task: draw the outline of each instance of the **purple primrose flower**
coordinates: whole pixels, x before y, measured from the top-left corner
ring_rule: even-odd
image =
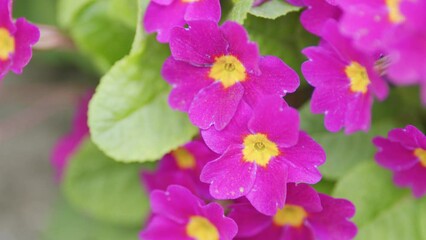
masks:
[[[357,232],[356,226],[348,220],[355,214],[355,206],[350,202],[343,199],[335,199],[324,194],[318,193],[311,187],[305,184],[289,184],[286,203],[274,216],[267,216],[262,214],[257,211],[247,202],[241,202],[230,206],[231,210],[229,217],[233,218],[238,225],[239,231],[236,239],[243,240],[261,240],[265,239],[284,240],[313,240],[317,239],[324,240],[346,240],[354,238]]]
[[[221,155],[219,158],[206,164],[201,173],[201,181],[205,182],[210,184],[210,194],[217,199],[234,199],[245,196],[258,211],[268,215],[274,215],[278,209],[284,206],[286,195],[286,182],[294,182],[315,183],[322,179],[317,167],[325,162],[325,154],[322,148],[305,133],[299,130],[299,116],[298,111],[288,106],[280,97],[268,97],[260,100],[253,110],[245,104],[241,104],[235,117],[227,127],[220,132],[213,127],[207,130],[202,131],[202,135],[208,147]]]
[[[419,198],[426,194],[426,138],[424,134],[414,126],[409,125],[404,128],[398,128],[391,130],[388,134],[388,138],[380,137],[373,138],[373,142],[378,149],[378,151],[375,156],[376,162],[383,167],[388,169],[394,172],[394,181],[397,186],[404,187],[408,187],[412,188],[415,196]]]
[[[21,74],[24,68],[29,62],[32,56],[32,46],[39,40],[40,34],[38,28],[34,25],[29,23],[24,18],[20,18],[15,21],[12,18],[12,0],[0,0],[0,81],[8,72],[10,70],[17,74]]]
[[[213,125],[219,130],[225,128],[234,116],[240,103],[244,101],[253,106],[258,98],[264,95],[284,96],[288,92],[294,92],[299,85],[299,79],[297,73],[289,67],[279,58],[271,56],[260,57],[257,45],[248,40],[247,31],[240,25],[233,22],[226,22],[219,28],[215,22],[207,21],[194,21],[189,23],[189,28],[174,28],[171,35],[170,45],[172,56],[165,61],[162,72],[164,77],[173,87],[169,97],[169,102],[172,108],[187,112],[192,123],[202,129],[206,129]]]
[[[230,240],[234,238],[237,233],[238,228],[233,220],[224,216],[223,208],[217,203],[210,203],[206,205],[204,202],[195,196],[187,189],[178,185],[172,185],[167,188],[167,191],[154,190],[151,194],[151,206],[154,214],[148,225],[140,234],[140,239],[147,240],[164,240],[168,239],[197,240]]]

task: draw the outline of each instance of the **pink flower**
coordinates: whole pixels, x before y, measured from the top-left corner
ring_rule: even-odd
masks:
[[[268,215],[274,215],[278,209],[284,206],[286,195],[286,182],[296,182],[315,183],[322,179],[317,167],[325,162],[325,154],[322,148],[304,132],[299,131],[299,116],[297,110],[290,107],[279,97],[261,98],[252,111],[246,104],[241,104],[235,117],[227,127],[221,131],[212,128],[202,131],[202,135],[208,147],[221,155],[219,158],[206,164],[201,173],[201,181],[205,182],[210,184],[210,194],[217,199],[234,199],[245,196],[258,211]]]
[[[173,29],[170,42],[172,56],[164,64],[162,73],[164,77],[173,87],[169,100],[171,107],[178,110],[188,112],[189,117],[193,124],[205,130],[213,125],[219,130],[225,128],[234,116],[239,105],[243,101],[253,105],[260,96],[267,95],[283,96],[288,92],[294,92],[299,84],[298,74],[278,58],[272,56],[260,57],[257,45],[249,41],[246,30],[239,24],[227,21],[219,28],[215,22],[206,21],[189,22],[189,28],[177,28]]]
[[[169,42],[171,30],[175,27],[183,27],[187,22],[197,20],[208,20],[216,22],[219,22],[221,15],[221,8],[219,0],[151,0],[148,6],[145,14],[143,23],[146,31],[149,33],[158,32],[157,39],[160,42],[165,43]]]
[[[361,49],[372,52],[382,51],[388,58],[388,65],[387,74],[392,82],[399,85],[405,85],[420,84],[422,89],[422,100],[424,105],[426,105],[426,28],[423,26],[426,21],[426,1],[396,0],[342,0],[338,2],[343,11],[343,17],[340,26],[344,34],[352,37],[356,46]]]
[[[374,96],[381,100],[387,97],[388,91],[388,87],[384,80],[374,70],[375,57],[358,51],[352,46],[352,42],[347,38],[341,35],[334,20],[329,20],[324,27],[322,36],[324,41],[319,46],[306,48],[302,51],[310,60],[302,64],[302,72],[307,80],[315,89],[311,101],[311,109],[313,113],[325,115],[325,126],[329,131],[336,132],[345,126],[345,133],[349,134],[361,130],[366,131],[370,128],[371,122],[371,113]]]
[[[187,188],[196,195],[203,199],[210,200],[213,198],[209,195],[208,184],[202,183],[199,179],[200,174],[202,169],[206,163],[218,157],[218,155],[209,149],[202,140],[194,140],[174,150],[170,153],[166,155],[160,160],[158,168],[155,172],[144,171],[141,176],[144,184],[147,186],[147,190],[150,192],[156,189],[162,190],[166,190],[169,185],[176,184],[181,185]]]
[[[205,203],[195,196],[187,189],[178,185],[172,185],[167,188],[167,191],[154,190],[151,194],[151,206],[154,216],[146,228],[140,234],[140,239],[147,240],[185,239],[193,239],[202,240],[213,239],[230,240],[234,238],[237,233],[238,228],[233,220],[224,216],[223,208],[218,203],[210,203],[205,206]]]
[[[424,134],[414,126],[409,125],[404,128],[398,128],[391,130],[388,134],[388,138],[378,137],[374,138],[373,142],[378,149],[378,151],[375,156],[376,162],[383,167],[392,170],[394,173],[394,181],[397,186],[404,187],[408,187],[412,188],[415,196],[419,198],[426,194],[426,138]]]
[[[17,74],[21,74],[24,68],[29,62],[32,56],[32,50],[31,48],[39,39],[40,34],[38,28],[28,22],[23,18],[19,18],[14,22],[12,18],[12,0],[0,0],[0,80],[11,70]]]
[[[345,240],[354,238],[357,232],[356,226],[348,220],[355,214],[355,206],[350,202],[343,199],[335,199],[324,194],[318,193],[310,186],[303,184],[289,184],[286,203],[284,207],[280,208],[274,216],[267,216],[260,213],[253,208],[246,201],[231,205],[230,217],[238,224],[239,231],[236,239],[255,240],[271,239],[278,240],[313,240],[317,239],[326,240],[331,240],[336,239],[341,240]]]
[[[400,5],[400,10],[404,17],[404,23],[399,25],[395,30],[391,37],[387,38],[388,42],[386,46],[385,51],[389,59],[389,66],[387,73],[390,79],[394,84],[401,85],[408,85],[419,84],[421,88],[421,96],[423,105],[426,105],[426,29],[424,25],[426,21],[426,1],[403,1]]]
[[[73,121],[72,129],[70,133],[60,139],[56,144],[53,150],[51,158],[51,163],[53,166],[55,173],[55,178],[57,181],[61,181],[65,170],[71,157],[78,148],[83,141],[89,134],[89,130],[87,122],[87,117],[88,105],[91,98],[94,92],[89,90],[81,100],[75,113]]]

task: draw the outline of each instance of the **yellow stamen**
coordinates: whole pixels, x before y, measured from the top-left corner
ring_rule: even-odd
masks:
[[[4,28],[0,28],[0,60],[1,60],[5,61],[9,59],[11,53],[12,55],[15,51],[15,40],[11,35],[8,30]]]
[[[186,226],[186,232],[188,236],[195,239],[196,240],[219,240],[219,233],[216,227],[206,218],[199,216],[191,216],[189,222]]]
[[[367,92],[368,88],[367,88],[370,83],[370,81],[366,68],[356,62],[351,62],[351,64],[347,66],[346,65],[345,72],[350,81],[350,88],[352,92],[359,92],[364,94]]]
[[[272,157],[277,157],[280,153],[277,146],[274,142],[270,141],[265,134],[252,134],[245,137],[243,142],[244,146],[243,153],[243,157],[244,161],[249,162],[254,162],[262,167],[266,167]]]
[[[416,148],[414,151],[414,155],[419,159],[422,166],[425,167],[426,167],[426,150],[425,150],[421,148]]]
[[[209,77],[213,79],[222,83],[225,88],[231,87],[238,82],[242,82],[246,80],[246,70],[242,63],[235,57],[231,55],[227,55],[216,58],[214,63],[209,72]]]
[[[403,16],[400,10],[400,6],[401,0],[386,0],[386,4],[389,10],[389,14],[388,16],[390,21],[393,23],[397,24],[403,22],[405,19],[404,14]]]
[[[288,225],[292,227],[299,227],[303,225],[304,221],[308,215],[304,208],[296,205],[286,204],[283,209],[278,210],[278,211],[273,218],[273,222],[278,226],[283,226]]]
[[[196,165],[196,161],[195,158],[189,151],[182,147],[179,148],[171,152],[172,155],[175,159],[176,163],[180,169],[194,169]]]

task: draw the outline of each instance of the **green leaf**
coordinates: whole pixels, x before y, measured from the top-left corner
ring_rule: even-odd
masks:
[[[355,204],[357,210],[356,215],[353,220],[358,226],[359,230],[357,239],[393,239],[397,240],[402,239],[422,239],[420,236],[421,227],[419,223],[419,209],[420,201],[413,198],[409,190],[397,188],[393,183],[390,171],[381,168],[372,160],[362,163],[340,180],[337,184],[334,192],[334,196],[348,199]],[[425,212],[420,214],[426,214]]]
[[[86,7],[90,4],[96,1],[97,0],[59,0],[58,3],[58,21],[61,26],[65,28],[67,28],[71,26],[75,19],[78,14]]]
[[[188,141],[197,133],[197,129],[190,123],[186,114],[171,110],[167,101],[170,88],[162,78],[160,74],[162,64],[169,53],[168,47],[157,43],[151,35],[144,52],[135,53],[119,61],[102,79],[90,104],[89,113],[89,124],[93,140],[106,154],[119,161],[130,162],[141,162],[158,160],[166,153]]]
[[[251,8],[253,4],[254,0],[237,0],[233,1],[235,2],[233,7],[228,18],[230,20],[238,22],[238,23],[243,24],[245,19],[246,19],[247,15]]]
[[[145,192],[140,182],[139,175],[142,168],[142,164],[125,164],[116,162],[112,159],[106,156],[88,139],[82,145],[80,149],[72,158],[66,172],[63,184],[63,190],[65,195],[72,205],[84,212],[95,219],[115,224],[120,224],[126,226],[140,226],[149,211],[149,202]]]
[[[426,239],[426,228],[423,226],[426,226],[426,199],[424,196],[422,200],[421,200],[419,212],[419,223],[418,223],[420,228],[421,234],[421,238],[419,239]]]
[[[139,232],[142,227],[142,222],[139,227],[123,227],[106,223],[100,221],[96,221],[84,215],[73,208],[62,198],[60,198],[55,205],[53,213],[49,221],[49,225],[43,235],[42,239],[47,240],[121,240],[136,240]]]
[[[109,1],[96,1],[85,7],[74,21],[70,28],[70,32],[78,48],[92,59],[101,72],[105,72],[118,60],[129,53],[135,33],[135,29],[129,27],[125,24],[112,18],[108,15]]]
[[[138,21],[138,1],[136,0],[109,0],[109,15],[112,19],[116,19],[120,21],[126,25],[130,28],[135,29],[138,23],[140,26],[142,23]]]
[[[258,17],[266,18],[271,19],[275,19],[281,16],[283,16],[289,13],[290,12],[298,11],[302,8],[294,6],[288,3],[281,0],[270,0],[257,7],[253,7],[249,12],[249,13]]]

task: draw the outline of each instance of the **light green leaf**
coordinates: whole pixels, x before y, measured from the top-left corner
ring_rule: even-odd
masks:
[[[419,211],[419,220],[418,224],[421,232],[421,239],[426,239],[426,203],[426,197],[423,197],[423,199],[419,201],[421,201]]]
[[[125,164],[116,162],[112,159],[106,156],[88,139],[82,145],[79,150],[72,158],[66,172],[63,184],[63,190],[66,197],[72,205],[95,219],[115,224],[120,224],[124,226],[140,226],[149,212],[149,202],[145,192],[140,182],[139,175],[142,168],[142,164]]]
[[[78,14],[86,7],[90,4],[96,1],[97,0],[59,0],[58,3],[58,21],[59,23],[62,27],[67,28],[71,26],[75,19]]]
[[[167,102],[168,95],[170,88],[162,78],[160,74],[162,64],[169,53],[168,46],[158,44],[152,36],[148,41],[145,52],[141,53],[135,53],[120,60],[102,79],[90,104],[89,113],[89,124],[93,140],[106,154],[119,161],[130,162],[141,162],[158,160],[166,153],[188,141],[197,133],[197,129],[190,123],[186,114],[171,110]]]
[[[290,4],[282,0],[270,0],[257,7],[253,7],[249,12],[249,13],[258,17],[261,17],[271,19],[275,19],[281,16],[283,16],[291,12],[297,11],[301,9],[300,7],[297,7]]]
[[[109,6],[108,11],[109,15],[112,19],[116,19],[120,21],[126,25],[130,28],[135,29],[137,25],[138,24],[142,25],[142,23],[138,21],[138,0],[109,0]]]
[[[374,161],[370,160],[359,165],[338,182],[333,195],[336,197],[348,199],[354,203],[357,209],[356,214],[353,220],[357,225],[359,229],[357,239],[362,239],[368,240],[375,239],[392,239],[396,240],[405,239],[423,239],[420,237],[419,210],[420,201],[413,198],[409,190],[397,188],[393,183],[390,171],[380,168]]]
[[[251,8],[253,4],[254,0],[237,0],[233,1],[235,2],[233,7],[228,18],[230,20],[238,22],[238,23],[243,24],[245,19],[246,19],[247,15]]]
[[[135,29],[129,27],[125,24],[112,18],[108,15],[109,1],[97,1],[88,5],[78,16],[70,28],[70,32],[78,48],[84,53],[93,59],[94,62],[101,72],[105,72],[118,60],[129,53],[135,33]]]
[[[48,227],[44,233],[42,239],[47,240],[122,240],[137,240],[138,233],[142,227],[142,222],[139,227],[123,227],[106,223],[100,221],[96,221],[89,217],[84,215],[73,208],[62,198],[60,198],[55,205],[53,213],[49,221]]]

